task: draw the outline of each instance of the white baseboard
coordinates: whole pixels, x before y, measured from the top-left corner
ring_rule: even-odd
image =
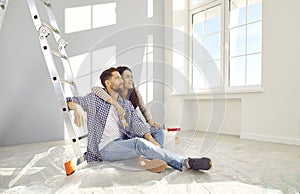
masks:
[[[300,145],[300,139],[294,138],[279,137],[271,136],[266,136],[250,134],[241,134],[240,137],[241,139],[245,139],[261,141],[267,142],[278,143],[286,144],[291,145]]]

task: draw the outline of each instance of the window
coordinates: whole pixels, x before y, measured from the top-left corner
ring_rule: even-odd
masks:
[[[189,71],[189,76],[195,91],[199,91],[223,87],[227,88],[231,88],[235,87],[244,88],[255,86],[261,86],[262,62],[262,0],[193,0],[190,4],[190,15],[191,33],[193,37],[192,45],[190,50],[192,53],[192,64]],[[223,42],[228,44],[222,48]]]

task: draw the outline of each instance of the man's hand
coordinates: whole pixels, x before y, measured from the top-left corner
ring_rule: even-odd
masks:
[[[148,124],[152,127],[154,127],[158,129],[161,129],[162,127],[162,125],[156,122],[154,122],[151,118],[149,121],[148,119]]]
[[[74,116],[74,122],[78,127],[85,126],[87,119],[86,114],[80,105],[73,102]]]

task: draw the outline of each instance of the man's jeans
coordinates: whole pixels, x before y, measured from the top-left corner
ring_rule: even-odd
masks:
[[[160,159],[166,162],[170,166],[175,169],[182,171],[183,162],[185,158],[179,155],[172,152],[156,146],[150,142],[143,138],[123,139],[119,138],[107,144],[100,152],[102,160],[107,161],[116,161],[126,159],[140,157],[138,156],[142,155],[149,159]],[[162,129],[158,130],[154,128],[150,129],[151,134],[156,141],[161,145],[163,145],[163,141],[164,139],[163,135],[164,133]]]

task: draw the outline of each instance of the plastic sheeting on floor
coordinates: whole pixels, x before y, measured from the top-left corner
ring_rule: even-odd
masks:
[[[175,143],[174,132],[166,132],[166,139],[165,148],[185,156],[209,156],[213,161],[213,168],[207,172],[187,170],[180,172],[170,168],[160,173],[153,173],[138,168],[136,159],[127,160],[110,163],[104,162],[95,165],[87,165],[70,176],[66,176],[63,166],[64,162],[72,157],[72,146],[63,142],[56,142],[0,147],[0,193],[119,193],[190,193],[240,193],[298,193],[300,189],[300,146],[294,146],[243,140],[238,137],[223,135],[190,132],[177,132],[179,142]]]

